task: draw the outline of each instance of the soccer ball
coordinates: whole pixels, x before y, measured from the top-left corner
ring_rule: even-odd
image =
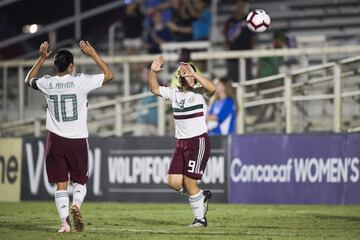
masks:
[[[254,32],[262,32],[266,31],[269,27],[271,22],[271,20],[269,16],[265,11],[260,9],[255,9],[257,10],[252,10],[248,15],[246,19],[247,25],[250,30]]]

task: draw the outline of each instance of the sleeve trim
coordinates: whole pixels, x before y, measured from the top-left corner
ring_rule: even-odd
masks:
[[[39,90],[39,88],[37,84],[37,82],[38,78],[34,78],[30,79],[30,80],[28,84],[28,86],[29,86],[34,89],[37,90]]]

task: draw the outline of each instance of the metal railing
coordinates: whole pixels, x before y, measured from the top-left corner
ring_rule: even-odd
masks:
[[[215,51],[195,52],[191,55],[193,60],[206,60],[208,61],[215,60],[238,59],[240,76],[239,82],[246,82],[246,72],[245,61],[249,58],[253,58],[275,56],[280,56],[284,57],[291,56],[309,56],[313,54],[353,54],[360,53],[360,46],[343,46],[318,48],[296,49],[270,49],[258,50],[236,51]],[[34,65],[35,59],[31,60],[16,60],[4,61],[0,63],[0,69],[3,69],[3,86],[8,86],[8,70],[11,68],[16,68],[18,73],[18,88],[19,102],[18,100],[19,119],[24,119],[24,94],[25,94],[23,81],[24,79],[24,68]],[[105,61],[110,64],[120,64],[123,68],[122,76],[115,76],[123,79],[124,96],[130,96],[130,64],[139,63],[150,63],[156,55],[137,55],[135,56],[122,56],[104,57]],[[76,65],[80,66],[91,65],[95,65],[91,58],[84,57],[75,59]],[[165,57],[168,61],[176,61],[178,57],[174,52],[173,54],[166,54]],[[8,87],[2,87],[4,103],[8,97]],[[43,65],[46,67],[52,66],[53,62],[49,61]],[[5,114],[7,110],[7,104],[3,104],[3,113]],[[166,77],[171,74],[166,73]]]
[[[116,29],[121,27],[122,25],[123,24],[119,21],[111,24],[108,31],[108,56],[114,56],[115,54],[116,33]]]
[[[139,112],[133,107],[129,108],[129,103],[134,103],[132,102],[142,100],[145,98],[153,96],[151,93],[148,92],[125,97],[118,97],[115,99],[89,105],[88,109],[89,113],[89,119],[93,119],[88,124],[88,129],[97,129],[101,127],[107,127],[107,129],[98,133],[99,136],[120,136],[128,132],[133,132],[137,126],[137,119]],[[41,136],[41,134],[45,129],[45,116],[40,117],[34,117],[22,120],[3,123],[0,124],[0,136],[16,136],[33,135],[37,137]],[[157,102],[148,104],[139,104],[139,110],[143,111],[148,109],[157,108],[157,113],[158,123],[157,125],[158,135],[165,135],[165,102],[158,97]],[[102,111],[106,109],[106,113],[99,114],[99,111]],[[128,115],[133,115],[133,118],[127,118]],[[95,118],[100,117],[100,120]]]
[[[338,132],[342,131],[342,98],[360,96],[360,91],[352,91],[344,93],[342,90],[343,83],[341,78],[352,76],[359,75],[359,69],[344,72],[342,68],[344,65],[360,61],[360,56],[357,56],[344,59],[340,61],[327,63],[300,69],[295,70],[286,74],[280,74],[268,77],[251,80],[233,84],[236,90],[238,105],[237,133],[241,134],[245,133],[245,113],[246,109],[256,106],[278,103],[282,103],[285,107],[285,113],[286,133],[293,133],[293,103],[301,101],[324,100],[332,100],[334,105],[333,132]],[[322,94],[303,96],[293,96],[293,89],[309,84],[319,83],[333,80],[333,94]],[[324,70],[329,68],[333,69],[333,74],[330,76],[321,77],[294,84],[293,81],[294,77],[303,74],[307,74],[315,71]],[[246,87],[253,86],[264,83],[279,80],[279,79],[283,81],[283,86],[270,89],[262,90],[257,94],[254,92],[246,93]],[[261,96],[272,93],[279,93],[283,92],[283,96],[281,97],[266,98],[258,100],[248,101],[247,99],[258,95]],[[358,130],[355,127],[352,131]]]
[[[334,62],[296,70],[287,74],[280,74],[269,77],[247,81],[243,83],[233,83],[237,90],[239,112],[238,110],[237,132],[240,134],[245,133],[245,109],[257,106],[278,103],[283,103],[286,111],[286,133],[292,133],[292,103],[299,101],[307,101],[323,99],[333,100],[335,109],[333,123],[333,132],[339,132],[342,130],[341,113],[342,99],[349,97],[360,96],[360,91],[342,92],[341,89],[342,84],[341,79],[344,77],[353,76],[359,73],[359,69],[343,72],[341,66],[347,64],[360,61],[360,56],[345,59],[336,63]],[[115,99],[93,104],[89,106],[89,117],[96,115],[98,110],[102,110],[107,109],[107,113],[104,117],[108,123],[110,129],[106,131],[98,132],[98,136],[120,136],[124,133],[131,132],[137,127],[136,122],[137,113],[134,107],[129,108],[129,103],[152,96],[153,95],[148,92],[125,97],[119,97]],[[0,124],[1,135],[5,136],[12,132],[15,136],[32,134],[39,137],[45,129],[44,124],[45,117],[40,118],[33,118]],[[292,96],[293,90],[309,84],[322,82],[334,80],[334,94],[302,96]],[[251,92],[245,93],[245,87],[281,79],[284,81],[284,86],[263,90],[258,93],[259,96],[265,96],[272,93],[279,92],[284,92],[284,96],[251,101],[246,100],[257,95],[255,92]],[[154,108],[158,108],[158,135],[164,135],[165,131],[165,104],[163,100],[159,98],[156,103],[141,106],[141,110]],[[333,76],[321,77],[309,80],[305,82],[293,84],[292,80],[294,76],[330,68],[333,68],[334,72]],[[90,129],[96,129],[100,126],[104,126],[104,119],[90,121],[89,126]],[[129,122],[125,123],[126,115],[133,114],[134,118]],[[348,131],[359,131],[360,128],[353,128]]]
[[[336,106],[337,117],[339,116],[338,112],[341,111],[341,98],[356,96],[360,93],[355,91],[350,93],[342,93],[340,100],[338,92],[341,87],[339,76],[350,76],[356,74],[355,72],[344,72],[336,66],[340,66],[357,61],[359,61],[359,57],[348,58],[337,63],[328,63],[296,70],[286,74],[279,74],[274,76],[246,81],[245,62],[246,58],[270,56],[298,56],[303,54],[308,55],[325,53],[330,54],[334,54],[346,53],[351,54],[360,53],[360,46],[344,46],[342,47],[335,47],[304,49],[257,50],[253,51],[239,51],[197,52],[192,55],[193,60],[231,59],[235,58],[239,59],[239,67],[241,71],[240,84],[236,84],[237,90],[237,97],[239,105],[239,112],[237,124],[237,129],[238,133],[245,133],[245,109],[251,107],[267,104],[278,103],[284,103],[286,114],[286,132],[291,133],[293,125],[291,121],[292,111],[292,103],[298,101],[306,101],[312,99],[333,99]],[[310,96],[292,96],[292,91],[307,84],[333,80],[334,76],[324,76],[314,79],[310,79],[305,83],[292,82],[292,78],[301,74],[307,74],[311,72],[326,69],[333,69],[337,84],[333,86],[335,90],[334,95]],[[152,61],[155,55],[143,55],[141,56],[103,57],[110,64],[122,64],[124,68],[123,75],[123,81],[125,92],[123,97],[116,100],[111,100],[107,103],[115,109],[114,112],[121,110],[124,104],[129,102],[133,98],[139,100],[147,95],[140,95],[130,96],[129,90],[130,82],[130,73],[129,69],[131,63],[148,62]],[[24,68],[32,66],[35,60],[14,60],[10,61],[1,62],[0,66],[3,70],[3,103],[7,103],[8,70],[12,68],[17,69],[18,74],[19,112],[20,120],[24,118],[24,102],[25,98],[24,83]],[[255,92],[246,92],[246,87],[272,81],[278,79],[283,79],[284,82],[283,86],[270,89],[266,89],[259,91],[261,97],[276,92],[284,92],[284,97],[271,98],[250,101],[249,98],[257,96]],[[118,116],[118,120],[112,122],[114,129],[110,130],[109,134],[118,134],[123,131]],[[84,57],[76,58],[76,64],[82,66],[94,64],[92,60]],[[164,118],[159,116],[159,133],[163,133],[165,122]],[[8,128],[13,125],[20,126],[22,121],[16,123],[7,123],[1,124],[1,129]],[[341,124],[341,117],[334,120],[334,131],[338,131]],[[169,54],[165,56],[168,61],[176,61],[178,55],[174,54]],[[25,119],[24,124],[30,125],[34,126],[36,120]],[[7,104],[3,104],[3,113],[7,113]],[[43,66],[51,66],[52,62],[46,62]],[[99,108],[106,103],[99,103]]]

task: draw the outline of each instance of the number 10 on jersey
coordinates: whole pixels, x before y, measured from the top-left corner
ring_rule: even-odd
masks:
[[[74,121],[78,119],[77,100],[76,95],[74,94],[65,94],[63,95],[50,95],[49,97],[54,105],[53,112],[57,121],[60,122],[60,112],[61,114],[61,121],[66,122],[70,121]],[[59,101],[60,98],[60,103]]]

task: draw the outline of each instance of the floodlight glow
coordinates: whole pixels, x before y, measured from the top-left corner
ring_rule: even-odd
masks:
[[[33,24],[29,26],[29,33],[31,33],[32,34],[37,32],[38,30],[38,25],[37,24]]]

